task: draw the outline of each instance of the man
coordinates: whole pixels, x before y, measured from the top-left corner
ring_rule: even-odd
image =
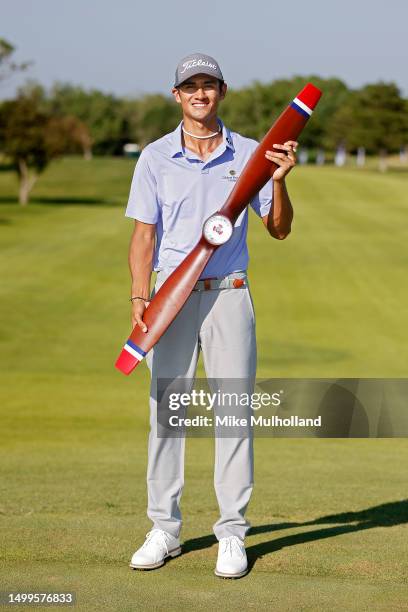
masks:
[[[173,94],[182,111],[183,118],[176,130],[145,147],[135,168],[126,215],[136,220],[129,252],[131,276],[132,325],[148,331],[142,317],[149,302],[151,271],[157,271],[156,290],[189,253],[200,238],[204,221],[222,206],[258,143],[230,131],[217,116],[218,104],[225,98],[227,87],[218,63],[210,56],[197,53],[186,57],[177,66]],[[184,437],[157,437],[157,379],[194,379],[198,357],[201,349],[208,378],[242,380],[250,391],[255,378],[256,362],[255,318],[246,275],[248,256],[246,241],[248,214],[246,209],[236,221],[232,237],[214,253],[182,310],[147,357],[152,379],[150,403],[150,430],[148,456],[148,516],[154,524],[144,543],[134,554],[130,566],[136,569],[151,569],[163,566],[165,559],[181,554],[180,540],[181,516],[179,507],[184,475]],[[213,527],[219,544],[215,575],[230,578],[241,577],[248,571],[244,540],[249,524],[244,517],[253,487],[253,453],[252,435],[238,438],[215,437],[216,456],[214,482],[221,517]],[[296,163],[296,141],[274,145],[280,152],[267,151],[266,158],[278,165],[271,180],[250,204],[273,238],[284,239],[290,232],[293,213],[284,178]]]

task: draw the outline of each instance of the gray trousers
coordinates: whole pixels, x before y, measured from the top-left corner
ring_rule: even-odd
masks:
[[[151,373],[150,412],[150,429],[148,449],[148,468],[147,472],[148,502],[147,514],[155,528],[162,529],[179,538],[182,523],[179,505],[184,483],[184,463],[185,437],[157,437],[157,403],[156,398],[157,378],[167,378],[194,379],[200,350],[203,354],[204,366],[208,379],[239,379],[240,390],[252,394],[256,371],[256,346],[254,309],[248,287],[200,291],[193,291],[179,314],[157,344],[147,355],[147,363]],[[220,517],[213,527],[217,539],[234,535],[243,539],[250,526],[244,515],[253,489],[253,441],[251,432],[248,436],[232,437],[215,437],[215,454],[214,485],[220,512]],[[158,273],[155,292],[166,279],[166,272]],[[234,277],[245,278],[245,273],[234,273]]]

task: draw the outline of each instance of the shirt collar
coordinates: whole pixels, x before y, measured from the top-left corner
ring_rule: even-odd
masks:
[[[182,143],[182,122],[180,122],[176,129],[172,132],[171,137],[171,150],[170,152],[172,158],[178,155],[184,155],[184,151]],[[235,149],[233,143],[231,132],[223,123],[218,117],[218,123],[221,125],[221,129],[223,137],[223,142],[226,148],[230,148],[234,153]]]

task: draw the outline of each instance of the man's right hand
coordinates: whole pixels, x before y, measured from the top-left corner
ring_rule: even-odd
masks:
[[[143,317],[144,313],[150,302],[148,301],[144,301],[140,299],[132,300],[132,329],[136,327],[136,326],[140,327],[142,331],[146,333],[148,329],[146,325],[143,321]]]

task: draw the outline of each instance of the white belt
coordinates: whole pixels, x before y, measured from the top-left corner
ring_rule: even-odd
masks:
[[[240,272],[230,274],[222,278],[211,278],[199,280],[194,287],[192,291],[220,290],[218,289],[245,288],[247,285],[247,278],[246,273]]]

